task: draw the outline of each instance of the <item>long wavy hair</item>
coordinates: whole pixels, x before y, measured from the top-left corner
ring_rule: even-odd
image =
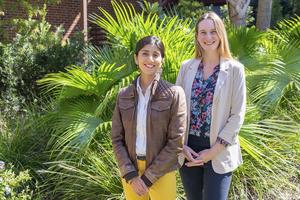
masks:
[[[195,29],[195,57],[198,58],[202,58],[203,56],[204,51],[197,39],[198,31],[198,27],[200,22],[206,19],[209,19],[213,21],[217,34],[220,39],[220,43],[218,47],[218,51],[220,56],[224,58],[231,59],[232,57],[229,47],[229,45],[226,30],[224,24],[222,20],[216,13],[212,12],[208,12],[204,14],[198,19]]]

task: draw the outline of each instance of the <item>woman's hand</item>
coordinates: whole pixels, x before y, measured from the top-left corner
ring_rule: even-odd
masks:
[[[196,152],[186,145],[184,145],[183,148],[183,152],[186,159],[191,162],[195,161],[195,158],[199,156],[198,155]]]
[[[194,158],[194,161],[187,162],[186,165],[186,166],[191,167],[196,166],[200,166],[210,161],[211,160],[222,151],[223,151],[225,147],[224,145],[217,142],[210,149],[206,149],[199,152],[198,153],[196,158]]]
[[[206,163],[213,159],[215,156],[214,152],[212,148],[208,149],[206,149],[199,152],[198,153],[199,156],[196,158],[202,161],[204,162],[202,163]]]
[[[183,150],[183,152],[186,158],[189,162],[188,161],[185,165],[189,167],[195,166],[199,166],[204,164],[201,160],[197,160],[198,156],[199,157],[198,153],[197,153],[192,149],[186,145],[184,145]]]
[[[210,160],[211,160],[213,155],[212,155],[210,150],[212,149],[206,149],[204,150],[203,150],[199,152],[198,152],[197,156],[194,160],[194,161],[187,162],[186,165],[188,167],[201,166],[203,165]]]
[[[142,196],[146,194],[147,192],[148,194],[148,188],[140,177],[138,176],[139,177],[135,177],[131,180],[130,180],[129,184],[130,184],[134,191],[137,195]]]

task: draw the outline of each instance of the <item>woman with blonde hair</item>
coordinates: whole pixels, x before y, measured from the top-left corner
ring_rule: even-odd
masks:
[[[178,75],[176,84],[182,86],[185,92],[187,101],[187,129],[184,142],[183,153],[185,159],[183,165],[180,169],[180,173],[186,195],[188,200],[223,200],[227,199],[231,181],[232,173],[242,162],[241,152],[238,137],[238,132],[242,125],[245,113],[246,101],[246,93],[244,69],[243,65],[232,58],[229,48],[226,31],[223,23],[219,16],[213,12],[208,12],[201,16],[196,25],[195,32],[195,58],[184,61]]]

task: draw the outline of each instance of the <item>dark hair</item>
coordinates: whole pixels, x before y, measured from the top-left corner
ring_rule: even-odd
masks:
[[[145,46],[149,44],[154,45],[158,48],[161,54],[162,58],[164,58],[165,54],[165,50],[164,45],[160,39],[156,36],[147,36],[141,39],[137,42],[135,51],[135,55],[138,55],[138,52]]]

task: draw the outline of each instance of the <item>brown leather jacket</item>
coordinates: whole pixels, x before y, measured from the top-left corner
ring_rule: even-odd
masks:
[[[184,133],[186,129],[186,104],[184,92],[182,88],[169,83],[156,76],[152,85],[151,94],[147,110],[147,131],[146,135],[147,139],[146,156],[146,169],[142,177],[147,186],[151,186],[156,180],[165,174],[176,169],[179,166],[178,161],[178,155],[182,150]],[[138,175],[136,153],[136,121],[138,97],[136,87],[137,78],[130,86],[121,90],[118,95],[116,104],[113,115],[112,124],[112,143],[117,162],[120,169],[121,175],[127,181]]]

